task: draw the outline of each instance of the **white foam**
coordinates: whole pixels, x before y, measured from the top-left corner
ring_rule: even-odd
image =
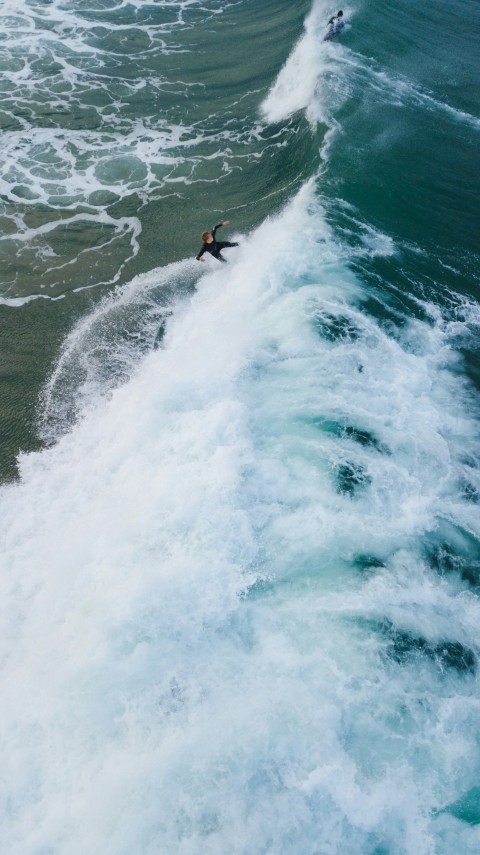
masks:
[[[455,121],[480,129],[480,118],[438,99],[431,92],[396,74],[379,68],[368,58],[342,46],[340,42],[324,42],[326,17],[332,9],[321,0],[314,3],[304,23],[304,32],[292,51],[261,106],[261,113],[269,123],[281,122],[297,111],[304,110],[309,121],[313,124],[321,122],[327,125],[330,130],[324,145],[325,158],[334,133],[340,129],[335,119],[336,112],[349,95],[355,80],[380,93],[385,103],[417,105],[430,111],[442,112]]]
[[[479,521],[456,487],[466,449],[478,450],[478,426],[443,324],[413,322],[394,337],[361,310],[362,289],[345,264],[309,184],[279,217],[267,221],[231,255],[231,263],[203,276],[195,293],[182,299],[169,321],[161,348],[146,355],[126,382],[102,402],[94,391],[95,408],[85,403],[78,424],[51,449],[21,457],[22,483],[2,488],[0,499],[3,568],[0,581],[4,814],[1,819],[4,848],[11,854],[102,852],[120,855],[159,853],[370,852],[374,848],[447,855],[442,835],[450,835],[456,819],[432,814],[469,788],[478,769],[478,694],[475,677],[440,670],[427,657],[415,668],[389,661],[378,625],[385,619],[432,642],[451,640],[475,648],[479,604],[454,577],[441,579],[422,560],[423,539],[444,519],[479,536]],[[335,472],[350,460],[372,478],[352,496],[338,491]],[[359,443],[324,427],[328,420],[371,432],[378,445]],[[377,556],[386,568],[362,577],[351,562],[359,553]],[[458,844],[468,851],[469,831],[458,828]]]
[[[336,69],[340,47],[337,43],[325,42],[325,23],[328,17],[328,5],[322,0],[318,0],[314,5],[304,24],[304,32],[292,51],[261,106],[261,112],[269,123],[280,122],[299,110],[306,110],[307,116],[312,123],[322,121],[328,125],[335,127],[333,119],[334,109],[338,105],[339,89],[345,87],[345,81],[338,78]]]
[[[190,291],[201,271],[195,260],[184,260],[141,274],[103,298],[92,313],[79,320],[72,329],[63,345],[55,365],[42,393],[43,411],[41,418],[42,436],[50,441],[69,428],[84,406],[89,409],[99,405],[114,388],[131,376],[147,350],[152,349],[163,334],[166,320],[182,296]]]
[[[17,308],[27,304],[38,299],[44,299],[56,301],[56,300],[63,299],[65,295],[60,295],[57,297],[51,297],[47,295],[41,294],[34,294],[23,297],[8,298],[6,297],[0,297],[0,305],[4,305],[13,308]]]
[[[0,15],[5,32],[5,89],[2,107],[7,123],[0,155],[0,192],[5,202],[3,215],[7,223],[1,238],[8,258],[22,254],[22,270],[39,270],[37,287],[13,278],[5,284],[13,290],[4,294],[6,300],[33,299],[32,290],[51,289],[53,297],[64,291],[118,282],[126,264],[139,252],[140,219],[118,216],[118,205],[136,195],[138,208],[168,195],[181,194],[182,186],[201,180],[218,181],[228,175],[239,152],[230,147],[240,141],[240,156],[244,157],[245,128],[233,130],[203,118],[201,128],[195,118],[194,102],[184,96],[202,84],[178,80],[178,74],[168,77],[169,64],[165,61],[165,76],[158,71],[160,55],[182,49],[176,35],[189,25],[189,14],[220,14],[228,4],[219,1],[158,2],[149,10],[141,3],[108,4],[101,9],[72,7],[57,0],[44,4],[5,2]],[[175,105],[174,94],[182,104],[192,103],[194,121],[184,120],[185,110]],[[136,98],[149,105],[149,113],[135,109]],[[218,161],[219,167],[213,179],[210,161]]]

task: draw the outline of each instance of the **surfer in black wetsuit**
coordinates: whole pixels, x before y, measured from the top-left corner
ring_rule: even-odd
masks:
[[[221,250],[227,247],[233,247],[238,246],[238,243],[225,241],[218,241],[216,238],[216,233],[217,229],[224,225],[228,225],[230,221],[225,220],[215,225],[212,231],[204,231],[201,236],[203,243],[200,251],[196,257],[197,260],[204,262],[206,258],[202,258],[205,252],[210,253],[213,257],[226,264],[227,260],[221,255]]]
[[[327,23],[328,31],[324,38],[324,41],[333,39],[334,36],[342,29],[344,25],[343,16],[343,11],[339,10],[336,15],[332,16]]]

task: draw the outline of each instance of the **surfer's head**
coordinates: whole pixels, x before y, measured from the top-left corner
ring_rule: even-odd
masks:
[[[343,11],[341,10],[339,10],[337,14],[337,18],[339,18],[343,17]]]
[[[210,242],[209,239],[214,237],[210,231],[205,231],[201,233],[201,238],[204,243],[209,242]]]

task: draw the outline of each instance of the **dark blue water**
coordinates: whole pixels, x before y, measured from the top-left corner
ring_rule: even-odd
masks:
[[[478,629],[480,616],[478,266],[479,15],[475,4],[458,2],[443,8],[365,1],[344,9],[346,25],[334,40],[323,41],[332,6],[267,0],[61,4],[56,2],[3,5],[1,287],[2,367],[0,372],[2,568],[2,849],[13,855],[132,855],[326,855],[330,853],[441,855],[479,852]],[[240,242],[224,264],[195,262],[201,231],[224,219],[224,239]]]

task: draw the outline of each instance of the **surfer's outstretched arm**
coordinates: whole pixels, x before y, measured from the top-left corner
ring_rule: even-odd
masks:
[[[230,221],[226,220],[224,220],[214,226],[212,230],[212,234],[215,241],[215,237],[216,231],[217,229],[224,225],[228,225]]]
[[[206,260],[203,257],[204,253],[208,252],[218,259],[220,255],[220,248],[215,236],[217,229],[224,225],[228,225],[230,221],[224,220],[214,226],[212,230],[203,232],[201,236],[203,243],[200,251],[196,257],[196,260],[203,262]],[[225,242],[224,241],[223,246],[231,245]],[[225,261],[225,259],[220,258],[219,260]]]

